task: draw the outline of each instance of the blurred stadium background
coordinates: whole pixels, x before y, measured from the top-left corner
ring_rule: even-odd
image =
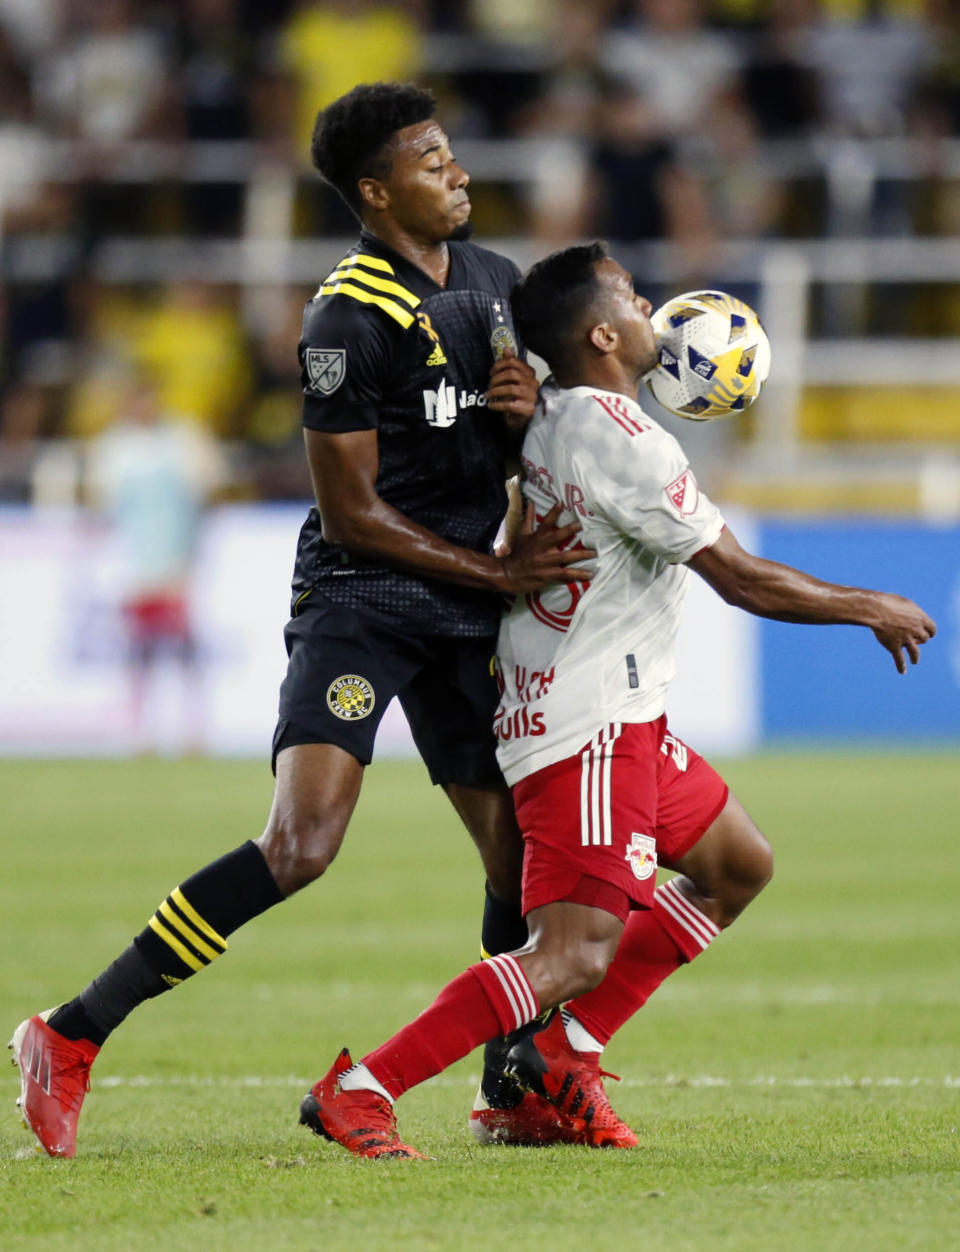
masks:
[[[316,109],[360,80],[412,77],[435,88],[458,158],[471,174],[476,237],[527,265],[553,247],[596,234],[606,236],[653,301],[699,286],[728,289],[757,307],[774,345],[774,371],[759,406],[741,418],[702,427],[667,419],[744,544],[828,578],[898,590],[920,600],[941,626],[919,669],[903,681],[862,631],[816,632],[747,620],[694,587],[671,710],[673,725],[707,750],[729,753],[797,739],[960,741],[960,7],[951,0],[415,0],[405,4],[367,0],[0,0],[0,753],[62,754],[161,751],[265,752],[284,663],[281,635],[296,536],[310,492],[300,437],[296,344],[302,305],[356,233],[348,213],[309,170],[308,135]],[[132,665],[131,633],[183,611],[168,631],[193,646],[152,666]],[[385,725],[383,750],[406,750],[400,719]],[[168,595],[144,604],[143,588],[163,584]]]

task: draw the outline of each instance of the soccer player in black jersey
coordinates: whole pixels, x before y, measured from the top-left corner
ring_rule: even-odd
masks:
[[[521,844],[508,791],[496,766],[491,728],[497,695],[490,671],[502,595],[531,592],[572,574],[567,568],[584,553],[563,550],[577,528],[554,528],[555,510],[536,532],[523,534],[507,557],[492,556],[492,544],[505,507],[505,464],[511,427],[519,429],[533,412],[537,380],[520,355],[509,313],[509,292],[519,272],[511,262],[465,241],[469,216],[468,181],[434,115],[433,97],[411,85],[379,84],[358,87],[320,113],[312,144],[313,163],[360,217],[364,233],[307,305],[300,351],[306,448],[317,500],[304,525],[297,551],[292,616],[285,633],[289,659],[274,742],[275,796],[265,833],[195,873],[169,894],[131,945],[73,1000],[18,1026],[11,1044],[21,1072],[23,1116],[48,1155],[71,1156],[91,1065],[105,1039],[138,1004],[177,985],[222,955],[231,932],[323,874],[338,851],[372,752],[377,725],[391,697],[398,694],[433,780],[443,786],[479,849],[489,885],[483,943],[496,951],[515,949],[527,934],[519,913]]]

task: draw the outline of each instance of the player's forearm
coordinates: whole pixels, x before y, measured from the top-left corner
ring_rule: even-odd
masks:
[[[755,615],[779,621],[806,624],[852,624],[875,627],[881,621],[880,594],[869,590],[824,582],[794,568],[760,558],[753,558],[748,567],[737,571],[736,575],[715,587],[726,601]]]
[[[411,571],[422,576],[488,591],[503,591],[504,569],[501,559],[450,543],[426,528],[412,521],[393,507],[378,499],[367,507],[334,517],[323,516],[323,533],[326,540],[345,549],[354,555]]]

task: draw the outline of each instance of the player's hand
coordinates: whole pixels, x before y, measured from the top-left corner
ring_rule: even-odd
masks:
[[[920,646],[930,640],[936,633],[935,623],[919,606],[907,598],[887,593],[878,593],[881,622],[871,627],[881,645],[891,653],[899,673],[907,673],[907,656],[912,664],[918,664]]]
[[[506,482],[508,501],[506,513],[502,521],[493,547],[494,555],[502,558],[510,554],[524,521],[524,505],[519,475],[515,475]]]
[[[592,571],[577,564],[596,556],[596,551],[573,545],[581,528],[579,522],[573,522],[561,527],[555,526],[562,506],[556,503],[536,528],[533,504],[528,504],[520,531],[515,540],[512,552],[500,561],[504,577],[501,590],[509,594],[523,594],[540,590],[551,583],[587,581],[592,577]]]
[[[536,375],[531,366],[517,357],[508,349],[492,366],[486,395],[489,408],[502,414],[508,427],[514,430],[522,430],[532,417],[537,401],[539,385]]]

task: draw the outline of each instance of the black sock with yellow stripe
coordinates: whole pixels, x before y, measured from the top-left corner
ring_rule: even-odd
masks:
[[[54,1030],[70,1039],[87,1038],[99,1046],[138,1004],[175,986],[211,963],[227,949],[227,935],[284,898],[256,844],[249,842],[204,868],[171,892],[130,946],[74,1000],[58,1009],[47,1022]]]
[[[502,901],[493,895],[488,882],[485,888],[485,901],[481,933],[481,956],[485,959],[500,954],[514,951],[528,943],[528,927],[519,906]]]

